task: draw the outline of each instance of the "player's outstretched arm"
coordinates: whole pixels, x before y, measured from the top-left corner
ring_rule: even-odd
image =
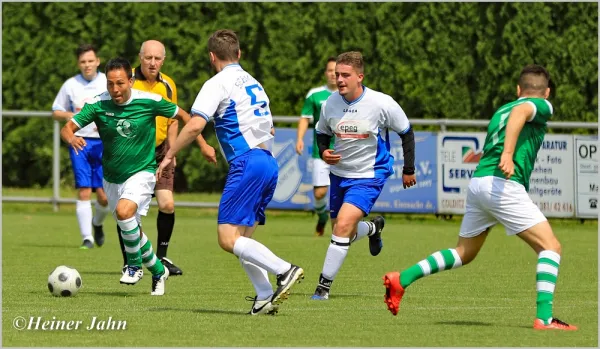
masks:
[[[78,154],[78,150],[82,150],[86,145],[85,138],[75,136],[74,133],[80,129],[78,125],[71,120],[65,124],[61,130],[60,134],[63,141],[71,145],[74,149],[76,154]]]
[[[533,116],[534,108],[531,103],[524,103],[513,108],[508,118],[505,134],[504,148],[500,160],[499,167],[508,180],[514,173],[514,166],[513,157],[518,137],[526,122]]]
[[[52,114],[53,119],[59,121],[67,121],[71,119],[75,114],[71,112],[62,111],[58,110],[54,110]]]
[[[205,122],[201,129],[198,133],[196,137],[195,137],[200,149],[202,154],[208,162],[216,164],[217,163],[216,156],[216,152],[214,148],[208,144],[201,134],[201,133],[207,123]],[[175,117],[179,120],[183,121],[187,125],[193,118],[185,111],[180,107]],[[170,145],[171,150],[175,146],[176,138]]]
[[[202,117],[194,117],[190,119],[189,114],[180,108],[175,116],[182,119],[186,124],[181,131],[176,140],[172,148],[170,148],[157,170],[157,177],[160,177],[162,170],[174,160],[176,154],[184,147],[188,145],[198,137],[206,125],[207,121]]]

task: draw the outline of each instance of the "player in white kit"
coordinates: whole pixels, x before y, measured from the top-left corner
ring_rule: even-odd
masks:
[[[84,138],[88,146],[78,154],[70,147],[70,157],[75,179],[75,185],[78,190],[78,199],[76,203],[76,213],[83,242],[80,248],[87,249],[94,247],[94,240],[98,246],[102,246],[104,242],[103,221],[109,212],[107,199],[102,182],[103,176],[102,159],[103,147],[95,124],[93,123],[77,131],[75,135]],[[100,61],[95,47],[89,44],[84,44],[79,46],[76,52],[79,68],[81,73],[67,80],[62,86],[52,105],[53,119],[61,121],[68,121],[83,108],[86,102],[90,101],[96,96],[106,91],[107,80],[105,74],[97,71]],[[97,201],[95,206],[96,212],[94,217],[92,212],[91,197],[92,191],[96,192]],[[92,236],[92,226],[94,230],[94,236]]]
[[[315,300],[328,300],[331,285],[343,263],[351,243],[368,235],[371,255],[375,256],[379,254],[382,248],[381,234],[384,226],[384,219],[380,215],[369,221],[360,220],[364,217],[368,216],[388,177],[393,174],[393,157],[390,153],[389,130],[396,132],[401,136],[404,156],[403,183],[405,188],[415,185],[416,181],[414,164],[415,154],[414,134],[406,115],[402,109],[392,97],[362,85],[364,64],[361,52],[346,52],[337,57],[335,70],[338,90],[329,97],[322,108],[322,113],[316,128],[319,151],[321,158],[330,165],[330,213],[334,225],[332,237],[315,293],[311,298]],[[334,150],[328,149],[330,140],[335,136]]]
[[[278,166],[267,145],[273,137],[272,119],[268,97],[262,85],[239,65],[240,53],[238,36],[231,30],[218,30],[208,39],[208,49],[211,63],[217,74],[204,83],[192,106],[192,119],[182,130],[159,167],[159,174],[173,159],[178,151],[191,142],[200,134],[209,120],[214,120],[216,133],[222,152],[229,164],[227,179],[219,205],[218,220],[218,241],[221,248],[237,256],[250,279],[257,293],[250,311],[251,315],[276,313],[281,302],[288,297],[290,288],[304,277],[303,269],[279,258],[265,246],[251,237],[257,226],[265,223],[265,208],[272,198],[278,179]],[[267,271],[277,276],[277,287],[275,291],[269,281]]]

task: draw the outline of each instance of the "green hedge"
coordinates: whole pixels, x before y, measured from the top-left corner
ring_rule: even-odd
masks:
[[[597,121],[598,3],[4,3],[2,7],[3,23],[2,48],[3,109],[34,110],[50,110],[53,99],[64,80],[77,73],[74,52],[79,43],[92,42],[98,45],[103,62],[116,55],[125,56],[137,65],[137,53],[142,40],[159,39],[167,46],[167,57],[163,71],[173,77],[178,85],[181,106],[188,109],[203,83],[212,75],[206,48],[207,37],[216,29],[231,28],[238,32],[242,42],[242,65],[263,83],[269,95],[274,115],[298,115],[307,89],[322,83],[323,62],[326,57],[350,50],[362,50],[366,60],[365,85],[394,96],[412,118],[484,119],[499,105],[514,98],[516,80],[521,66],[531,63],[543,64],[550,70],[555,88],[551,97],[556,110],[555,120]],[[3,186],[45,186],[51,183],[51,162],[52,128],[49,119],[19,119],[3,118]],[[222,157],[216,168],[203,161],[197,149],[190,148],[181,153],[176,188],[194,191],[219,191],[223,186],[222,176],[227,167]],[[61,172],[64,184],[73,183],[66,148],[61,154]],[[215,146],[213,130],[206,130],[206,135]]]

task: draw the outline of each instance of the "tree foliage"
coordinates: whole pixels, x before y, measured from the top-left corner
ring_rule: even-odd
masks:
[[[501,104],[514,98],[517,78],[521,67],[530,63],[542,64],[550,70],[553,88],[551,99],[555,108],[555,120],[598,121],[598,3],[312,3],[76,3],[5,3],[2,7],[3,25],[2,56],[3,109],[30,110],[49,110],[62,83],[77,72],[74,51],[81,42],[96,43],[103,62],[119,54],[136,64],[139,47],[144,40],[157,39],[165,43],[168,55],[162,71],[173,77],[178,85],[180,105],[189,109],[203,82],[212,76],[206,46],[207,37],[216,29],[231,28],[238,32],[242,47],[242,65],[263,83],[272,103],[274,115],[298,115],[307,89],[323,83],[323,68],[326,57],[350,50],[360,50],[365,58],[365,85],[391,95],[403,106],[410,118],[486,119]],[[3,184],[9,186],[48,185],[51,181],[52,123],[47,119],[21,119],[3,118]],[[182,152],[178,162],[177,189],[214,192],[221,189],[227,166],[221,156],[218,168],[204,162],[197,149],[190,147]],[[65,185],[72,183],[68,153],[64,147],[61,156],[61,175]],[[205,134],[212,144],[218,146],[210,128]]]

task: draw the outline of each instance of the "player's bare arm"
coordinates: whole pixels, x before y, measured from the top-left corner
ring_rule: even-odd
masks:
[[[177,137],[178,131],[179,123],[177,119],[173,120],[172,120],[170,125],[168,126],[167,131],[167,141],[169,145],[169,147],[173,146],[174,143]],[[173,164],[174,167],[176,167],[176,159],[174,159]]]
[[[402,180],[403,178],[403,186],[405,189],[416,185],[415,162],[415,147],[414,132],[411,126],[408,131],[399,135],[402,141],[402,146],[404,158],[403,173]]]
[[[207,121],[202,117],[193,117],[190,121],[190,117],[188,113],[179,108],[177,116],[179,118],[180,114],[183,118],[185,123],[186,115],[188,121],[179,134],[175,142],[166,154],[157,171],[157,176],[160,177],[162,170],[172,162],[176,154],[183,148],[198,138],[200,134],[203,130],[207,123]]]
[[[296,151],[298,155],[301,155],[304,149],[304,145],[303,138],[308,128],[309,124],[309,119],[304,117],[301,117],[298,123],[297,138],[296,147]]]
[[[52,114],[53,119],[59,121],[67,121],[71,119],[75,114],[71,112],[62,111],[58,110],[54,110]]]
[[[86,145],[85,138],[75,136],[74,133],[81,129],[72,121],[68,121],[66,125],[62,128],[60,133],[63,141],[71,145],[74,149],[76,154],[78,154],[78,150],[82,150]]]
[[[201,134],[200,135],[201,129],[195,138],[203,156],[208,162],[216,164],[217,163],[216,156],[216,152],[214,148],[208,144]],[[183,121],[186,127],[190,120],[197,119],[191,117],[186,111],[179,107],[176,117],[179,120]],[[177,134],[172,143],[170,143],[170,147],[172,150],[175,145],[177,137]],[[207,122],[205,122],[202,129],[203,129]]]
[[[518,137],[524,125],[531,117],[534,111],[534,107],[529,103],[524,103],[517,106],[511,111],[506,128],[506,132],[503,152],[501,156],[499,165],[498,166],[506,177],[508,180],[514,173],[514,166],[513,157]]]

